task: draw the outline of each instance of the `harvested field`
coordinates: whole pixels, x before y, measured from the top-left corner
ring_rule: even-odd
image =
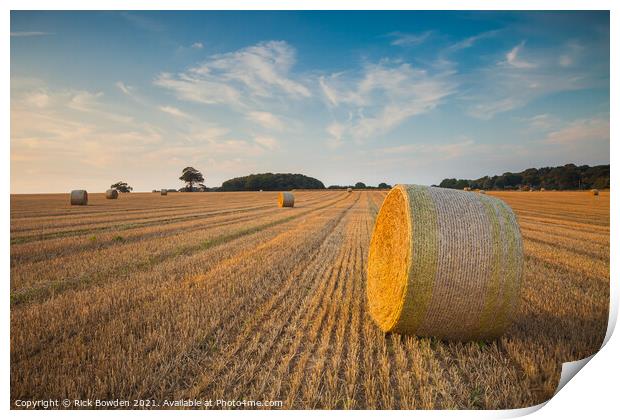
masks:
[[[130,193],[117,200],[106,200],[105,194],[89,194],[89,206],[71,206],[67,195],[11,195],[11,399],[146,399],[158,402],[181,399],[280,400],[283,408],[513,408],[535,405],[551,397],[559,380],[561,362],[588,357],[600,347],[607,326],[609,291],[609,191],[594,197],[590,192],[486,193],[505,200],[517,214],[524,241],[523,297],[515,324],[497,341],[458,343],[384,333],[371,321],[366,304],[366,262],[374,220],[387,191],[295,191],[295,207],[278,212],[276,192],[236,193],[171,193],[164,199],[153,193]]]

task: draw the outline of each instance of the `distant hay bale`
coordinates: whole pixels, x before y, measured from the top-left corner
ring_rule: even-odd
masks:
[[[377,216],[371,240],[368,259],[367,294],[370,315],[383,331],[453,340],[491,339],[500,336],[509,326],[518,309],[523,268],[523,252],[521,235],[515,214],[504,201],[482,194],[466,194],[458,190],[412,185],[398,185],[389,192]]]
[[[278,198],[278,206],[281,207],[294,207],[294,195],[290,192],[280,192]]]
[[[162,189],[160,193],[162,196],[166,196],[168,192],[166,189]]]
[[[351,187],[348,187],[347,190],[348,193],[351,193],[353,191]]]
[[[107,190],[106,191],[106,199],[117,199],[118,197],[118,191],[115,189],[109,189]]]
[[[88,203],[88,194],[86,190],[73,190],[70,194],[70,201],[71,205],[87,205]]]
[[[599,190],[597,189],[592,189],[591,192],[592,195],[597,196],[599,195]]]
[[[486,191],[481,189],[482,190],[477,191],[481,194],[486,194]]]
[[[471,188],[469,187],[464,187],[463,190],[466,191],[471,191]]]
[[[545,192],[547,190],[544,188],[540,188],[541,193],[542,192]]]

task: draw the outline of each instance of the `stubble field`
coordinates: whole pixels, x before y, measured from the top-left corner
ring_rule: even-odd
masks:
[[[172,193],[167,196],[135,192],[111,201],[92,193],[88,207],[68,205],[68,195],[13,195],[11,199],[11,399],[122,399],[175,400],[179,399],[280,400],[283,408],[515,408],[537,404],[553,396],[562,362],[587,357],[599,349],[607,326],[609,291],[609,192],[596,197],[584,192],[520,192],[490,193],[510,203],[518,217],[524,239],[525,262],[524,287],[519,317],[505,336],[495,342],[451,343],[432,339],[383,334],[373,323],[366,309],[365,274],[368,247],[375,217],[386,191],[297,191],[294,209],[278,209],[276,193]]]

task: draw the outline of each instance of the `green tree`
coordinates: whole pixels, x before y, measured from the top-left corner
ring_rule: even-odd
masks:
[[[482,183],[482,189],[486,190],[490,190],[494,188],[494,179],[487,176],[483,178]]]
[[[487,176],[474,180],[458,180],[453,178],[441,180],[440,187],[447,188],[462,188],[464,182],[468,182],[470,187],[488,190],[495,189],[515,189],[519,187],[529,186],[535,188],[542,187],[546,189],[586,189],[595,188],[602,189],[609,188],[610,170],[610,165],[600,165],[591,167],[587,165],[576,166],[573,163],[557,167],[530,168],[518,173],[507,172],[499,176]]]
[[[223,182],[221,189],[223,191],[257,191],[261,190],[268,191],[281,191],[295,189],[324,189],[325,187],[323,183],[317,179],[300,174],[282,173],[264,173],[260,174],[252,174],[247,176],[234,178]]]
[[[365,189],[366,187],[366,185],[362,182],[358,182],[355,184],[355,188],[358,189]]]
[[[381,183],[379,183],[378,186],[379,189],[389,189],[392,187],[388,184],[383,182]]]
[[[187,191],[192,192],[194,183],[203,183],[204,179],[203,175],[199,171],[192,167],[187,167],[182,170],[182,174],[179,179],[185,182],[187,186]]]
[[[449,178],[442,180],[438,187],[445,188],[456,188],[456,186],[457,180],[454,178]]]
[[[128,193],[130,192],[134,189],[125,182],[121,181],[120,181],[116,183],[115,183],[110,186],[111,189],[114,189],[122,193]]]

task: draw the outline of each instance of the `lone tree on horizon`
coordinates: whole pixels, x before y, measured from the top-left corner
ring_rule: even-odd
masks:
[[[122,193],[128,193],[130,192],[134,189],[125,182],[121,181],[111,184],[110,188]]]
[[[204,183],[204,178],[201,172],[192,167],[187,167],[182,170],[182,174],[179,179],[183,181],[187,184],[187,191],[192,192],[194,183]]]

